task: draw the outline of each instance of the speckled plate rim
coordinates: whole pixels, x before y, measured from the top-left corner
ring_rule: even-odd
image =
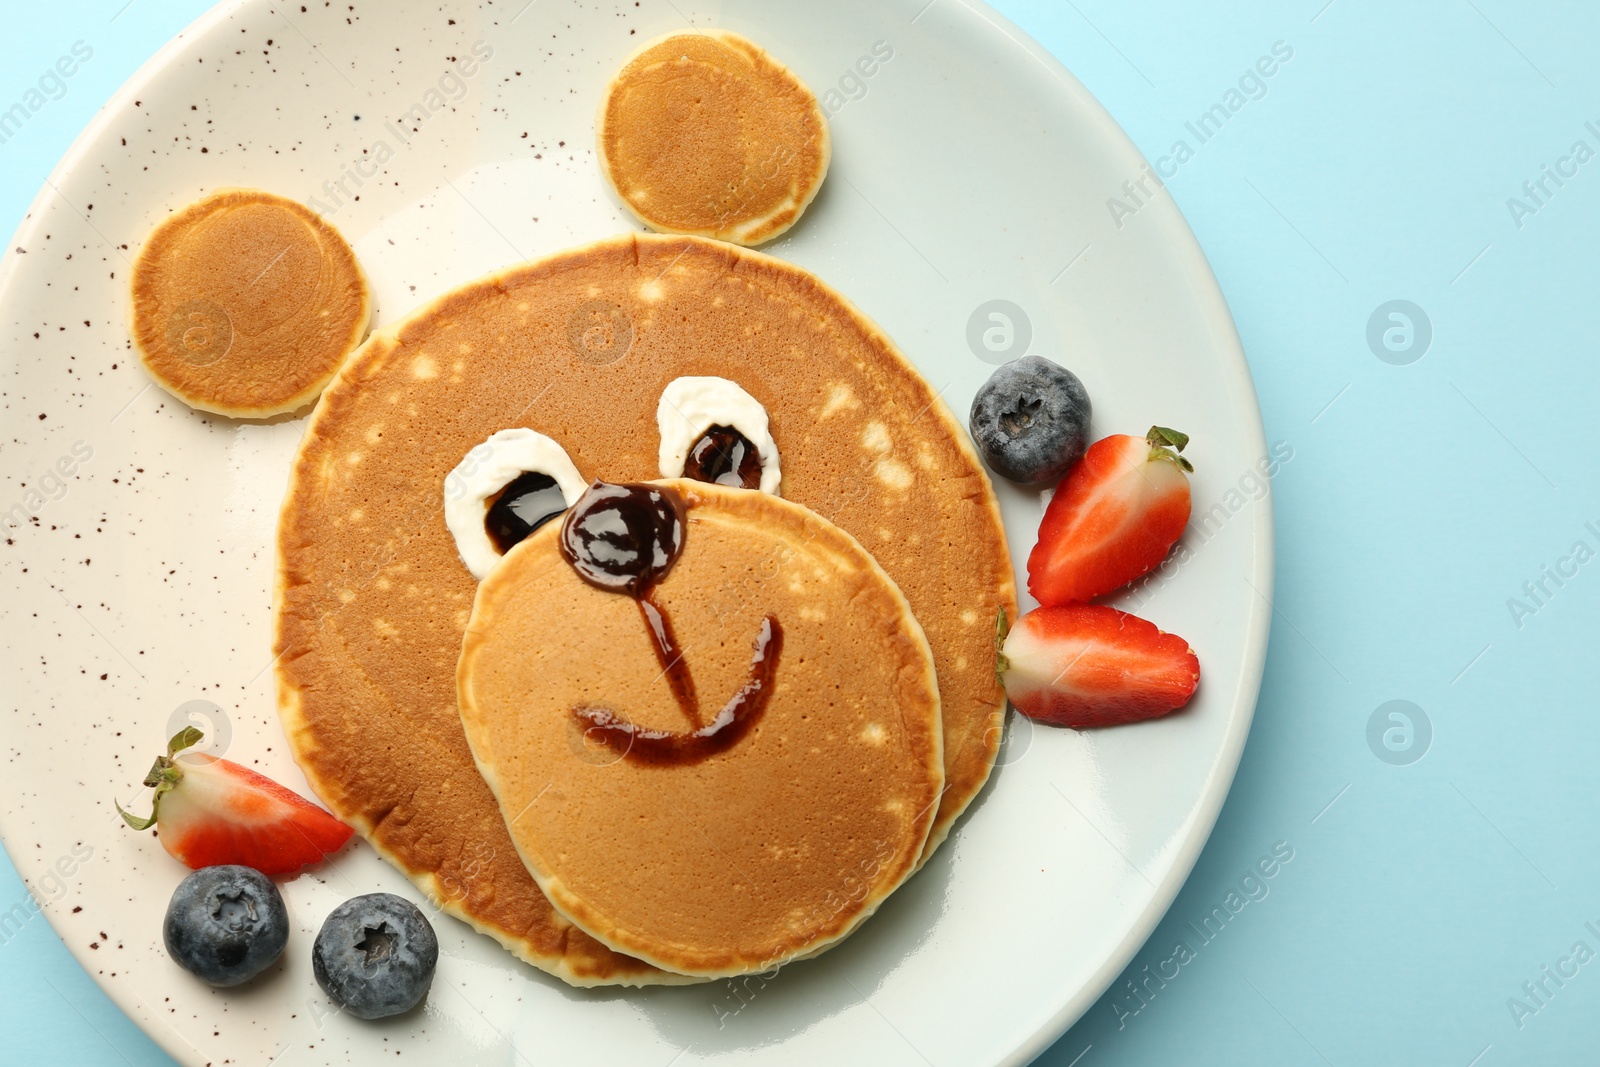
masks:
[[[1274,572],[1274,528],[1270,490],[1252,514],[1253,572],[1249,579],[1260,595],[1249,612],[1241,684],[1220,746],[1201,794],[1195,800],[1190,828],[1145,909],[1091,979],[1002,1063],[1023,1066],[1038,1057],[1089,1009],[1145,943],[1188,878],[1215,825],[1234,778],[1252,722],[1264,670],[1270,627]],[[41,223],[41,210],[57,193],[57,185],[82,162],[103,132],[111,126],[113,111],[161,75],[189,39],[258,0],[224,0],[194,20],[141,65],[105,103],[69,146],[28,208],[0,262],[0,306],[4,305],[20,268],[16,247],[28,243]],[[1173,252],[1183,260],[1197,306],[1207,315],[1213,338],[1233,377],[1229,387],[1255,416],[1248,430],[1258,455],[1267,448],[1257,395],[1237,330],[1214,272],[1182,214],[1169,200],[1171,218],[1164,220]],[[1059,60],[999,12],[980,0],[953,0],[990,25],[1056,79],[1102,136],[1125,155],[1129,174],[1145,168],[1146,158],[1112,116]],[[118,987],[96,981],[107,994],[163,1048],[166,1035],[144,1026]],[[7,814],[0,813],[0,839],[10,855]],[[88,971],[90,960],[63,938],[75,958]],[[44,914],[59,938],[63,934],[46,908]]]

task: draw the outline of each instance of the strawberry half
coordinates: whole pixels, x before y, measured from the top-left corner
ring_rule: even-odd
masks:
[[[1162,631],[1145,619],[1102,605],[1074,604],[1037,608],[1021,616],[1002,642],[996,670],[1011,702],[1030,718],[1079,729],[1128,723],[1163,715],[1187,704],[1199,681],[1199,660],[1183,638]]]
[[[343,847],[353,830],[297,794],[258,773],[233,762],[204,754],[177,755],[202,740],[203,733],[190,726],[172,738],[165,755],[158,757],[143,784],[155,788],[150,818],[138,818],[116,806],[125,821],[137,831],[157,826],[161,843],[168,853],[192,869],[224,864],[246,865],[268,875],[289,874]]]
[[[1043,516],[1037,542],[1028,560],[1028,590],[1043,605],[1053,605],[1088,600],[1115,591],[1159,565],[1187,526],[1191,510],[1190,463],[1179,454],[1188,442],[1187,434],[1154,426],[1145,438],[1114,434],[1095,443],[1061,483]]]

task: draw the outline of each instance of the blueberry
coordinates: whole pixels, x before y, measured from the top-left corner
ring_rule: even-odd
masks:
[[[279,959],[290,935],[287,912],[279,891],[270,879],[250,867],[220,864],[194,871],[179,884],[170,901],[163,926],[166,949],[175,962],[211,985],[225,987],[247,982]]]
[[[314,975],[320,987],[349,1013],[361,1019],[377,1019],[406,1012],[423,1000],[429,990],[438,958],[438,943],[433,928],[420,910],[406,899],[385,892],[354,897],[331,911],[315,940],[312,957]]]
[[[999,367],[977,392],[970,411],[970,430],[981,454],[991,468],[1006,479],[1025,485],[1038,485],[1060,478],[1086,451],[1090,429],[1091,403],[1082,382],[1067,369],[1039,356],[1027,356]]]

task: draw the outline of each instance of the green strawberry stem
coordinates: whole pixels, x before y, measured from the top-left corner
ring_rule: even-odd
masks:
[[[995,673],[997,682],[1004,687],[1004,674],[1009,668],[1009,662],[1003,653],[1003,646],[1009,631],[1009,626],[1003,604],[997,611],[995,627],[995,648],[996,662]]]
[[[1152,426],[1147,435],[1147,441],[1151,446],[1150,459],[1173,462],[1186,472],[1192,473],[1194,469],[1190,461],[1178,454],[1183,451],[1190,439],[1187,434],[1161,426]]]
[[[173,758],[178,753],[193,746],[203,739],[203,732],[190,725],[171,738],[165,755],[158,756],[142,784],[154,788],[151,815],[147,818],[137,817],[122,809],[119,803],[113,802],[116,809],[128,825],[136,830],[141,831],[149,828],[157,823],[160,797],[175,787],[182,781],[183,771]]]

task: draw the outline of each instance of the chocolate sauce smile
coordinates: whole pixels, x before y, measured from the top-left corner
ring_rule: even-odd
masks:
[[[575,719],[612,752],[640,764],[677,765],[697,762],[725,750],[741,739],[761,716],[769,699],[783,643],[782,629],[775,616],[765,615],[754,645],[746,680],[709,723],[702,720],[697,692],[666,612],[649,597],[655,586],[664,580],[682,551],[685,530],[684,505],[671,488],[646,485],[618,485],[597,481],[570,509],[559,533],[562,555],[584,581],[604,591],[629,595],[638,604],[658,661],[681,711],[695,728],[686,733],[641,728],[604,706],[585,704],[572,708]]]
[[[579,705],[572,712],[586,728],[586,735],[596,736],[611,752],[639,763],[658,765],[679,765],[697,762],[728,748],[741,739],[761,716],[769,699],[782,646],[782,630],[776,619],[768,614],[763,620],[755,642],[747,679],[711,721],[686,734],[639,727],[600,705]]]

